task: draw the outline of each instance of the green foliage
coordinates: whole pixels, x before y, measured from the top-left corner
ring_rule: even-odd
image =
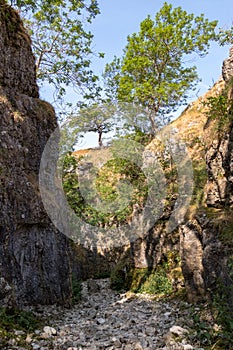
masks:
[[[220,45],[224,46],[225,45],[232,45],[233,43],[233,26],[231,26],[231,27],[227,29],[223,29],[221,28],[218,34],[218,40],[220,44]]]
[[[0,327],[5,330],[10,331],[16,329],[20,329],[28,331],[31,331],[38,327],[39,322],[31,312],[18,310],[19,309],[9,308],[0,308]]]
[[[93,84],[97,79],[90,70],[90,61],[92,34],[85,30],[85,22],[91,22],[94,17],[99,13],[98,5],[96,0],[86,0],[76,1],[72,0],[66,1],[62,0],[40,1],[27,0],[23,1],[19,0],[11,1],[12,5],[19,9],[32,40],[33,51],[36,57],[37,76],[39,80],[54,85],[56,96],[60,98],[65,94],[66,86],[77,87],[84,85]]]
[[[216,96],[209,97],[207,100],[208,101],[203,104],[207,107],[207,111],[206,114],[210,121],[211,120],[215,120],[218,134],[220,136],[226,131],[230,124],[233,120],[233,100],[231,94],[233,83],[233,81],[230,81],[227,86],[220,95]]]
[[[150,274],[148,278],[144,283],[139,289],[138,292],[140,293],[157,294],[164,295],[171,294],[173,290],[171,281],[169,279],[165,271],[159,271],[152,274]]]
[[[139,143],[144,146],[148,145],[152,140],[153,139],[152,135],[143,132],[139,129],[137,127],[133,133],[130,133],[125,136],[126,139],[129,139],[138,143]]]
[[[127,38],[128,42],[124,51],[124,56],[120,59],[115,58],[114,61],[106,66],[105,76],[109,89],[118,100],[126,102],[133,102],[144,107],[147,113],[147,118],[151,127],[151,133],[154,134],[158,129],[158,121],[167,114],[176,109],[186,100],[188,91],[195,88],[197,77],[196,66],[185,66],[184,62],[189,54],[196,53],[202,56],[207,54],[210,40],[216,39],[215,30],[218,21],[210,22],[202,15],[196,17],[192,14],[190,14],[178,7],[173,9],[171,5],[165,2],[153,21],[149,16],[141,23],[139,33],[135,33]]]
[[[133,204],[140,203],[142,205],[147,193],[147,188],[146,179],[144,174],[142,170],[135,164],[130,162],[126,159],[119,158],[115,158],[110,160],[101,168],[96,184],[97,190],[103,200],[112,201],[118,196],[117,191],[117,184],[121,178],[129,180],[134,189],[134,192],[131,196],[131,205]]]
[[[202,318],[198,311],[194,311],[196,310],[194,309],[191,315],[193,321],[195,332],[195,334],[193,334],[193,338],[201,344],[199,345],[206,346],[210,346],[213,341],[213,330],[211,325],[203,319]]]
[[[208,178],[206,164],[204,160],[200,160],[198,161],[193,161],[193,170],[194,182],[194,186],[192,200],[191,204],[196,205],[194,206],[198,208],[198,207],[203,205],[204,195],[204,188],[207,182]]]
[[[202,303],[194,306],[190,316],[193,322],[193,331],[190,335],[190,339],[194,340],[200,344],[198,345],[206,348],[204,349],[213,350],[221,350],[223,349],[228,350],[232,349],[232,334],[233,330],[232,319],[232,314],[228,308],[226,308],[226,304],[219,303],[219,298],[214,300],[214,308],[210,310],[210,305]]]
[[[122,63],[120,58],[114,56],[114,58],[112,62],[106,64],[105,69],[103,73],[104,84],[105,86],[106,96],[109,101],[117,101],[118,89],[121,73],[121,67]]]
[[[81,296],[82,288],[81,281],[77,279],[73,274],[72,276],[72,301],[74,304],[79,302],[81,300]]]
[[[180,257],[178,251],[173,251],[166,254],[160,264],[156,268],[152,269],[135,269],[131,270],[131,273],[129,287],[130,290],[137,293],[145,293],[157,295],[161,296],[164,295],[168,295],[175,291],[173,287],[173,281],[178,278],[182,278],[182,273],[180,267]]]
[[[110,276],[110,285],[111,289],[118,291],[121,291],[125,289],[125,274],[123,270],[121,269],[117,269],[113,271]]]
[[[104,271],[106,272],[101,272],[96,274],[94,277],[96,280],[101,279],[103,279],[110,278],[111,274],[111,272],[109,271]]]
[[[221,327],[217,335],[218,339],[218,344],[227,349],[231,345],[233,330],[233,312],[232,310],[233,304],[233,256],[232,254],[228,259],[227,263],[228,283],[226,281],[222,281],[218,280],[216,284],[216,288],[215,292],[212,297],[213,299],[213,304],[212,304],[214,316],[216,321]]]
[[[132,267],[129,256],[124,257],[117,265],[111,274],[111,288],[118,291],[123,290],[129,290],[135,293],[146,293],[155,295],[160,296],[169,295],[175,291],[173,284],[174,280],[178,279],[182,279],[182,274],[180,266],[180,258],[178,252],[174,251],[175,252],[168,252],[161,263],[155,268],[136,268]]]
[[[170,279],[168,270],[163,266],[159,266],[158,268],[151,270],[147,268],[141,269],[132,269],[128,275],[126,280],[124,282],[124,287],[135,293],[146,293],[156,295],[167,295],[173,293],[173,288],[171,279]]]
[[[84,201],[80,194],[78,190],[79,190],[78,180],[76,172],[77,164],[76,159],[70,154],[69,154],[64,158],[63,169],[63,188],[68,200],[70,207],[75,210],[82,211],[83,205],[84,205]]]
[[[113,130],[115,123],[114,118],[114,114],[116,110],[115,105],[108,103],[92,103],[85,107],[81,108],[75,116],[71,115],[70,127],[73,127],[74,131],[77,135],[81,136],[86,133],[90,132],[94,132],[98,134],[98,141],[99,147],[103,146],[102,138],[104,134],[108,133]]]
[[[91,206],[93,198],[89,194],[84,198],[81,192],[76,171],[78,163],[72,155],[66,155],[63,167],[63,187],[69,203],[71,207],[79,217],[91,225],[100,227],[107,226],[111,226],[122,223],[125,223],[132,213],[134,204],[138,204],[141,208],[147,196],[147,185],[145,176],[140,168],[135,164],[121,158],[116,158],[108,161],[99,171],[96,178],[94,186],[97,192],[96,193],[100,199],[106,203],[110,203],[116,210],[110,212],[98,210]],[[129,199],[127,180],[131,185],[132,192]],[[118,184],[121,180],[121,188],[119,192]],[[124,188],[124,182],[126,185]]]
[[[128,275],[130,268],[131,263],[130,262],[130,252],[129,250],[124,253],[124,254],[113,270],[111,271],[110,280],[110,286],[113,290],[120,291],[129,289],[128,280]]]

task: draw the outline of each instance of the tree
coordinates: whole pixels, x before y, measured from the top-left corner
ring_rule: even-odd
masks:
[[[218,34],[218,38],[220,45],[224,46],[225,45],[232,45],[233,43],[233,24],[230,28],[223,30],[225,29],[220,29],[220,30]]]
[[[83,86],[95,84],[97,78],[92,72],[90,68],[91,43],[93,35],[88,31],[85,30],[85,24],[90,23],[99,12],[97,0],[82,0],[78,1],[72,0],[67,1],[61,0],[41,0],[37,1],[31,0],[15,0],[10,3],[19,10],[26,26],[32,39],[32,46],[36,59],[37,76],[39,81],[51,84],[55,87],[55,96],[61,99],[65,93],[67,85],[75,88],[79,88]]]
[[[81,108],[76,116],[72,116],[69,123],[70,127],[74,129],[77,135],[84,134],[88,132],[94,132],[98,134],[98,141],[99,147],[103,147],[102,137],[103,139],[103,134],[107,133],[113,130],[115,124],[114,117],[116,110],[115,106],[113,104],[105,103],[100,104],[96,102],[86,107]]]
[[[118,100],[121,101],[138,104],[144,108],[151,127],[151,133],[155,134],[158,128],[158,120],[164,117],[184,103],[187,98],[187,91],[195,88],[195,84],[198,79],[197,71],[195,66],[189,66],[185,64],[192,53],[196,53],[201,56],[207,55],[210,40],[216,39],[215,30],[218,21],[209,22],[203,15],[195,17],[194,14],[190,14],[178,7],[173,9],[171,5],[165,2],[162,8],[156,15],[153,21],[149,15],[141,24],[139,33],[135,33],[127,37],[127,44],[124,50],[123,56],[120,60],[115,57],[114,61],[106,66],[105,75],[105,79],[107,79],[109,88]]]

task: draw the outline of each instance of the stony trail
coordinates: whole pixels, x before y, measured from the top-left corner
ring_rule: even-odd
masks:
[[[193,349],[198,350],[205,350],[191,342],[189,333],[192,322],[190,315],[191,311],[191,305],[183,301],[172,300],[168,301],[161,300],[159,301],[153,300],[148,296],[144,295],[120,294],[113,291],[109,288],[109,279],[101,280],[90,280],[83,283],[82,294],[83,294],[82,301],[70,310],[46,308],[47,316],[51,313],[52,317],[50,323],[41,330],[36,331],[35,334],[27,336],[27,342],[31,349],[38,350],[54,349],[59,350],[112,350],[116,349],[133,350],[157,350],[162,349],[166,350],[179,349],[189,350]],[[15,349],[23,349],[16,346]]]

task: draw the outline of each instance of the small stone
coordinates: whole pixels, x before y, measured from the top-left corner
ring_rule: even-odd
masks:
[[[95,280],[91,279],[87,281],[87,287],[89,292],[92,293],[97,293],[100,289],[99,285],[98,284]]]
[[[33,342],[32,341],[32,335],[30,334],[28,334],[26,338],[26,342],[29,343]]]
[[[15,339],[11,339],[8,341],[9,345],[13,345],[12,346],[16,345],[16,340]]]
[[[142,345],[138,342],[134,345],[134,350],[143,350],[143,349]]]
[[[52,335],[44,332],[40,334],[40,338],[45,339],[49,339],[51,336]]]
[[[14,332],[16,336],[20,336],[25,334],[25,332],[20,330],[17,330]]]
[[[59,332],[59,336],[64,337],[67,333],[67,331],[62,330]]]
[[[121,347],[122,344],[120,340],[114,337],[113,336],[112,341],[115,347]]]
[[[155,334],[155,330],[152,328],[147,327],[145,330],[145,334],[149,336],[151,336]]]
[[[45,326],[43,329],[44,333],[46,333],[50,336],[53,335],[54,337],[57,333],[56,329],[52,327],[48,326]]]
[[[56,309],[46,307],[40,312],[49,319],[53,319],[53,327],[47,326],[38,331],[38,342],[35,333],[27,335],[27,343],[30,344],[32,350],[46,350],[50,347],[51,349],[72,350],[148,350],[156,349],[157,350],[197,350],[194,339],[192,343],[186,335],[189,331],[189,323],[186,323],[190,317],[190,305],[178,302],[163,302],[150,300],[139,294],[137,298],[128,299],[122,305],[116,302],[125,296],[117,294],[109,289],[105,289],[105,287],[101,280],[97,280],[101,291],[92,294],[87,292],[87,301],[81,300],[78,306],[68,310],[61,309],[57,309],[56,318],[51,317],[55,315]],[[11,345],[12,349],[16,345]]]
[[[101,324],[100,325],[105,323],[105,319],[101,318],[98,318],[97,320],[97,324]]]
[[[134,350],[134,347],[130,344],[126,344],[124,348],[124,350]]]
[[[188,330],[183,328],[179,326],[173,325],[175,326],[173,326],[169,329],[170,333],[171,333],[178,336],[182,336],[188,333]]]

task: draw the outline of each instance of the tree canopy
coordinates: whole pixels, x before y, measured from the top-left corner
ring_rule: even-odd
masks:
[[[97,0],[82,0],[78,1],[72,0],[67,1],[61,0],[41,0],[37,1],[31,0],[15,0],[10,3],[19,10],[26,26],[32,39],[32,45],[36,60],[37,76],[39,81],[46,82],[53,85],[55,89],[55,96],[60,98],[65,94],[67,85],[76,88],[80,88],[94,84],[97,78],[90,69],[91,45],[93,35],[86,28],[86,24],[90,23],[99,12]]]
[[[139,33],[135,33],[127,37],[127,44],[124,50],[123,56],[120,58],[115,57],[112,63],[107,64],[105,71],[105,77],[107,81],[108,88],[119,101],[134,103],[144,107],[150,124],[152,134],[155,134],[158,128],[158,123],[155,118],[162,117],[178,108],[186,100],[188,91],[195,88],[195,84],[198,79],[196,67],[186,64],[190,54],[195,53],[201,56],[206,55],[209,49],[210,41],[216,39],[215,29],[218,21],[210,21],[205,18],[203,14],[195,17],[194,14],[190,14],[178,7],[173,9],[171,5],[165,2],[163,6],[155,16],[154,21],[149,15],[145,20],[141,22]]]
[[[226,29],[220,29],[218,36],[219,41],[220,45],[233,45],[233,24],[230,28]]]
[[[99,147],[103,147],[103,134],[108,133],[114,129],[115,122],[114,119],[114,114],[116,111],[115,105],[108,103],[100,103],[94,102],[88,106],[81,108],[79,112],[75,116],[71,116],[70,126],[74,128],[77,135],[81,135],[89,132],[93,132],[98,134],[98,143]]]

